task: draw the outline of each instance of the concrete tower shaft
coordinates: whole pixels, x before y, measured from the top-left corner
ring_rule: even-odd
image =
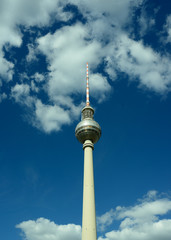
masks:
[[[100,138],[101,134],[101,130],[100,126],[94,119],[94,109],[90,106],[89,97],[89,87],[88,66],[88,62],[87,65],[87,76],[86,99],[86,105],[82,110],[82,115],[81,120],[77,125],[75,131],[75,135],[77,138],[79,142],[83,144],[84,154],[84,174],[83,197],[83,205],[82,228],[82,240],[97,240],[96,222],[95,203],[94,184],[93,161],[93,155],[94,143],[96,143]]]
[[[83,206],[82,225],[82,240],[96,240],[97,238],[96,225],[96,221],[95,202],[94,183],[93,163],[93,153],[94,145],[90,140],[86,140],[84,144],[83,143],[84,155],[84,176],[83,195]]]

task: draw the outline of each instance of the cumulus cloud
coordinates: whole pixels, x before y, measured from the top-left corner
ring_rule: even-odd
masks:
[[[162,93],[166,92],[170,90],[171,82],[171,72],[169,66],[171,62],[170,57],[165,57],[156,52],[150,47],[144,45],[142,41],[136,41],[131,39],[124,33],[117,38],[111,49],[112,54],[107,59],[107,64],[106,71],[111,74],[111,78],[116,77],[115,72],[113,77],[112,74],[112,69],[118,69],[123,72],[127,73],[130,78],[130,80],[134,80],[139,81],[140,85],[157,92]]]
[[[47,26],[53,22],[52,15],[54,14],[56,17],[56,19],[61,19],[66,22],[69,18],[69,13],[62,11],[60,4],[60,0],[55,0],[51,1],[45,0],[36,0],[38,1],[30,0],[31,1],[23,0],[7,0],[5,1],[0,1],[0,36],[1,34],[0,43],[0,66],[1,64],[0,72],[0,76],[7,80],[11,80],[14,72],[12,69],[14,69],[14,65],[11,62],[7,61],[4,55],[3,47],[7,44],[10,46],[20,47],[22,43],[22,39],[23,35],[22,34],[19,26],[23,26],[28,29],[31,27],[36,26],[40,28],[46,26]],[[29,61],[33,60],[32,45],[28,45],[29,50],[29,54],[27,58],[28,62]]]
[[[69,124],[71,123],[72,119],[70,115],[70,112],[72,112],[76,117],[78,113],[78,110],[74,109],[74,106],[73,109],[69,111],[65,110],[59,106],[55,105],[44,104],[35,96],[31,96],[30,93],[31,90],[35,92],[39,91],[38,90],[33,81],[31,81],[31,86],[30,86],[26,84],[16,84],[11,90],[11,96],[15,101],[21,105],[23,105],[29,109],[32,113],[30,120],[34,126],[41,130],[42,130],[47,133],[49,133],[52,131],[58,131],[60,130],[62,125]]]
[[[169,15],[166,20],[165,29],[168,35],[167,38],[167,42],[171,42],[171,15]]]
[[[35,105],[36,109],[35,110],[35,119],[34,123],[38,128],[42,127],[45,132],[49,133],[52,131],[58,131],[60,130],[62,125],[71,123],[71,119],[69,115],[69,112],[58,106],[54,105],[55,106],[50,105],[46,105],[44,104],[39,100],[38,99]]]
[[[39,59],[37,58],[35,52],[35,48],[33,44],[29,44],[27,45],[28,49],[28,53],[26,57],[26,61],[29,62],[35,61]]]
[[[149,225],[144,223],[140,228],[140,226],[135,229],[136,228],[125,228],[120,231],[112,231],[108,233],[106,233],[104,238],[100,236],[98,240],[118,240],[116,239],[125,240],[169,240],[170,238],[171,230],[171,220],[161,220],[157,222]]]
[[[98,237],[98,240],[162,240],[170,240],[171,232],[171,219],[165,218],[164,217],[171,209],[171,200],[167,197],[163,197],[158,195],[156,191],[149,191],[143,198],[138,200],[137,204],[133,206],[125,207],[118,206],[116,209],[112,209],[101,216],[97,218],[98,228],[99,230],[104,231],[110,226],[110,228],[115,225],[116,221],[119,221],[120,223],[119,229],[108,232]],[[73,224],[62,225],[58,225],[51,221],[44,218],[40,218],[35,221],[31,220],[20,223],[16,227],[22,230],[23,236],[22,234],[23,239],[32,240],[46,239],[51,240],[63,240],[67,239],[80,240],[81,238],[81,226]]]
[[[32,220],[23,222],[17,225],[16,227],[21,229],[24,234],[24,239],[31,240],[43,240],[41,239],[48,240],[69,240],[67,239],[74,240],[81,240],[81,227],[78,225],[73,224],[63,225],[58,225],[48,219],[40,218],[35,221]]]
[[[75,25],[63,27],[62,29],[58,30],[53,34],[48,34],[42,37],[37,40],[39,50],[44,54],[45,54],[48,60],[49,79],[48,86],[48,94],[51,99],[55,101],[56,98],[61,95],[64,96],[69,96],[74,93],[84,92],[85,88],[85,66],[86,60],[88,61],[92,71],[96,68],[101,61],[103,56],[101,49],[101,44],[95,40],[88,40],[89,36],[89,31],[88,27],[79,23]],[[94,83],[92,87],[95,92],[101,91],[104,95],[110,90],[110,86],[104,77],[100,74],[97,75],[91,74],[90,80]],[[96,79],[96,83],[95,83],[93,79]]]
[[[16,84],[13,88],[12,86],[11,93],[11,97],[15,99],[14,100],[18,103],[22,105],[27,105],[25,106],[31,107],[32,103],[33,103],[33,99],[30,95],[30,86],[26,84]]]
[[[5,98],[6,100],[7,96],[5,93],[0,93],[0,104]]]
[[[155,239],[160,240],[169,240],[171,233],[171,219],[164,218],[164,215],[169,213],[171,210],[171,199],[165,198],[158,196],[156,191],[149,191],[145,197],[139,201],[139,203],[134,206],[126,207],[117,206],[115,210],[113,209],[99,217],[98,218],[98,226],[100,230],[104,231],[108,226],[112,224],[114,225],[116,221],[120,221],[119,230],[115,230],[105,233],[105,237],[99,237],[99,240],[117,240],[115,239],[128,240],[151,240]]]
[[[14,66],[15,65],[4,58],[4,52],[3,54],[2,50],[0,50],[0,67],[1,65],[0,72],[0,78],[1,76],[0,82],[2,85],[2,80],[4,80],[8,82],[8,81],[12,80],[13,75],[14,71],[13,68]]]
[[[4,78],[6,79],[4,80],[11,80],[14,72],[13,70],[14,68],[14,64],[6,60],[4,56],[3,47],[6,44],[10,44],[8,45],[13,46],[20,47],[22,42],[22,35],[20,29],[16,26],[22,24],[24,24],[28,26],[35,25],[40,25],[43,21],[44,25],[49,19],[49,14],[47,8],[48,8],[51,12],[54,6],[52,6],[51,11],[46,5],[48,1],[25,1],[19,0],[11,1],[13,0],[8,0],[6,1],[1,1],[0,4],[0,33],[1,37],[0,42],[0,66],[1,64],[0,72],[0,76]]]
[[[154,17],[150,16],[150,17],[148,16],[146,11],[143,7],[141,10],[141,14],[138,20],[140,28],[139,34],[141,37],[145,35],[147,32],[148,34],[149,29],[151,31],[153,28],[155,24],[155,20]]]
[[[37,72],[32,76],[30,77],[35,80],[37,82],[43,82],[45,80],[45,76],[44,75]]]
[[[129,14],[132,9],[137,7],[140,6],[143,1],[144,0],[122,0],[118,1],[108,0],[107,1],[103,0],[100,1],[96,0],[93,1],[89,0],[82,0],[84,1],[78,0],[71,0],[72,3],[77,5],[81,12],[91,21],[102,17],[106,15],[110,24],[114,23],[112,24],[119,26],[123,26],[130,19],[130,15]]]

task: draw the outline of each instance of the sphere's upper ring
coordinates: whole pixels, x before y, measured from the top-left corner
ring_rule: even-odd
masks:
[[[101,135],[101,130],[100,126],[97,122],[90,118],[85,118],[81,122],[80,121],[76,127],[75,131],[75,135],[79,141],[83,144],[86,140],[90,140],[94,143],[96,143],[99,139]]]

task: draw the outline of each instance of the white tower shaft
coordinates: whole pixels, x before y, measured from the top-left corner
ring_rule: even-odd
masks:
[[[93,153],[94,145],[90,140],[86,140],[84,144],[83,143],[84,155],[84,177],[83,196],[83,207],[82,226],[82,240],[95,240],[97,239],[96,226],[96,222],[95,203],[94,184],[93,162]]]

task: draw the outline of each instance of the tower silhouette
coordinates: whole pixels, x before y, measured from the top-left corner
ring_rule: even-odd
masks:
[[[79,142],[83,144],[84,154],[84,173],[83,196],[83,202],[82,225],[82,240],[97,240],[96,222],[95,201],[94,184],[93,161],[93,155],[94,145],[100,138],[101,134],[101,130],[100,126],[94,119],[94,109],[90,106],[89,97],[89,83],[88,66],[88,62],[87,64],[87,74],[86,81],[87,79],[86,96],[86,105],[82,110],[82,115],[81,120],[76,127],[75,131],[75,135]]]

